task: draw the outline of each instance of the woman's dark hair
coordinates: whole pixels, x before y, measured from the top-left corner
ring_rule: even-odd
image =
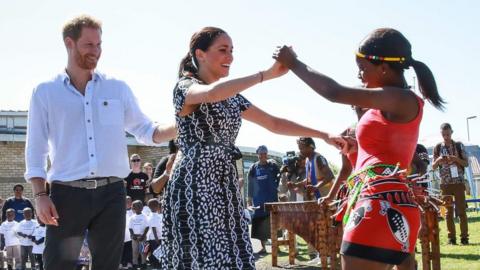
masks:
[[[387,28],[381,28],[375,30],[363,41],[359,48],[359,52],[363,54],[384,57],[401,57],[405,58],[405,61],[399,62],[385,62],[394,70],[403,75],[403,71],[411,66],[413,67],[418,78],[420,91],[424,97],[430,101],[430,103],[438,109],[443,110],[445,102],[439,94],[433,74],[425,63],[412,59],[411,45],[404,35],[395,29]],[[367,59],[372,63],[377,65],[383,62],[380,60],[375,60]]]
[[[212,45],[216,38],[222,34],[228,34],[223,30],[216,27],[205,27],[192,35],[189,47],[189,51],[185,57],[181,61],[179,66],[179,70],[178,74],[179,78],[186,75],[195,76],[198,71],[199,65],[198,61],[195,57],[195,53],[196,49],[201,49],[199,50],[205,51]]]

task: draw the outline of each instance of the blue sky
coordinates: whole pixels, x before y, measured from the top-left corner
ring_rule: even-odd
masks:
[[[204,26],[213,25],[225,29],[233,39],[235,60],[232,66],[230,78],[255,73],[272,65],[271,55],[276,45],[287,44],[293,46],[300,58],[311,66],[346,85],[358,85],[357,68],[354,59],[354,53],[360,41],[375,28],[392,27],[402,31],[412,44],[414,58],[426,63],[433,71],[441,94],[448,102],[446,112],[440,112],[427,104],[419,140],[429,146],[439,140],[439,124],[449,121],[455,131],[454,138],[467,142],[466,117],[477,114],[479,118],[470,120],[471,143],[480,144],[480,115],[478,80],[480,57],[478,27],[480,23],[480,1],[281,1],[102,1],[1,1],[0,17],[0,75],[0,110],[27,110],[31,90],[41,81],[51,78],[66,66],[66,52],[60,35],[63,22],[75,15],[86,13],[103,20],[103,53],[98,67],[101,71],[125,80],[132,88],[145,112],[153,119],[163,123],[173,121],[172,93],[179,61],[188,50],[188,44],[191,34]],[[284,77],[250,88],[243,93],[251,102],[270,113],[330,132],[340,132],[356,120],[349,106],[330,103],[316,94],[290,72]],[[236,143],[245,146],[267,145],[272,149],[282,152],[295,149],[295,138],[272,134],[260,127],[245,121]],[[337,151],[317,141],[318,149],[336,164],[339,160]],[[409,82],[413,82],[414,72],[408,71],[405,76]]]

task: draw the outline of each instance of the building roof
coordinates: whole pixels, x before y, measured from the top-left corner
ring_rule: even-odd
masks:
[[[0,116],[26,116],[28,115],[28,111],[18,110],[0,110]]]
[[[28,116],[28,111],[1,110],[0,111],[0,141],[7,141],[25,142],[26,136],[26,120]],[[256,155],[256,147],[239,146],[240,152]],[[143,144],[138,143],[134,137],[134,136],[126,132],[127,142],[128,145],[134,145],[143,146]],[[270,150],[268,155],[280,158],[285,154],[277,151]],[[166,146],[168,143],[163,143],[159,146]],[[17,120],[12,120],[14,118]]]

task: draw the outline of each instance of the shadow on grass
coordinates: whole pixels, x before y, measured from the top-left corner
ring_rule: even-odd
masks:
[[[276,267],[269,267],[267,266],[264,268],[263,269],[294,269],[311,270],[318,270],[322,268],[320,266],[318,267],[306,265],[294,265],[284,264],[278,263],[280,264]],[[262,269],[262,267],[257,267],[257,270],[262,270]]]
[[[480,216],[476,216],[474,217],[470,217],[468,218],[468,222],[469,224],[472,223],[480,222]]]
[[[480,259],[480,255],[476,254],[447,254],[441,253],[440,257],[443,258],[459,259],[464,260],[475,261],[479,261]]]
[[[296,260],[300,261],[301,262],[307,262],[311,260],[309,256],[308,248],[306,244],[297,242],[297,251],[298,255],[296,256]]]

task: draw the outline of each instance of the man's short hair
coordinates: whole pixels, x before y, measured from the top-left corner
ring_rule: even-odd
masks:
[[[75,17],[64,24],[62,34],[64,39],[68,37],[69,37],[75,41],[76,41],[80,38],[81,32],[84,27],[96,29],[102,32],[102,25],[100,21],[88,15],[82,15]]]
[[[260,145],[256,150],[256,154],[268,154],[268,148],[264,145]]]
[[[151,199],[147,202],[148,207],[149,206],[152,204],[158,206],[159,208],[161,204],[160,203],[158,200],[158,199],[153,198]]]
[[[314,140],[310,137],[301,137],[297,140],[297,144],[301,144],[312,147],[314,149],[316,148]]]
[[[134,202],[133,200],[132,206],[136,206],[143,207],[143,204],[141,200],[135,200]]]
[[[19,187],[23,190],[22,191],[24,190],[24,186],[20,184],[16,184],[15,186],[14,184],[13,191],[15,191],[17,187]]]
[[[443,123],[442,125],[441,123],[440,129],[443,130],[448,130],[446,129],[452,130],[452,128],[450,124],[448,123]]]

